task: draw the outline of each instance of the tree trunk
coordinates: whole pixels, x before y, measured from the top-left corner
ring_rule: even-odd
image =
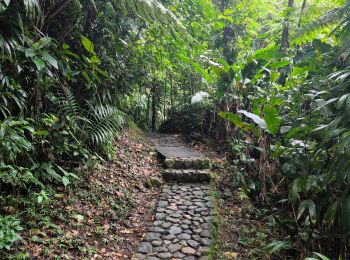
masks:
[[[304,12],[306,7],[306,2],[308,1],[304,0],[302,5],[299,19],[298,23],[298,27],[302,26],[301,25],[301,22],[302,16]]]
[[[157,116],[156,105],[156,87],[154,83],[153,82],[152,91],[152,102],[151,107],[152,105],[152,112],[151,127],[152,131],[155,131],[156,125]]]
[[[281,46],[281,50],[283,54],[287,55],[290,46],[289,41],[289,17],[290,13],[288,10],[287,15],[287,16],[284,22],[283,30],[282,31]],[[288,8],[293,8],[295,4],[294,1],[295,0],[288,0]]]

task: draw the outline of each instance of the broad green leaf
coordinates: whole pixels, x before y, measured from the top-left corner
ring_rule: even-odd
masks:
[[[276,108],[270,105],[266,105],[264,108],[263,113],[264,111],[264,119],[266,123],[267,129],[268,129],[270,133],[275,134],[278,132],[281,121],[280,117]]]
[[[27,57],[31,57],[31,58],[35,56],[36,56],[36,51],[33,49],[29,48],[25,50],[25,56]]]
[[[284,67],[290,64],[290,61],[281,61],[277,62],[271,63],[267,66],[271,69],[275,69]]]
[[[267,126],[265,120],[259,117],[259,116],[244,110],[239,110],[238,112],[243,114],[247,117],[253,120],[254,122],[254,123],[258,124],[258,126],[264,130],[267,130]]]
[[[67,187],[70,183],[69,179],[65,176],[62,177],[62,182],[65,187]]]
[[[36,66],[39,71],[42,71],[46,66],[45,62],[41,59],[34,59],[34,62]]]
[[[41,195],[40,194],[37,198],[37,201],[39,205],[43,200],[43,196]]]
[[[43,59],[46,61],[52,66],[57,69],[58,69],[58,64],[57,60],[53,57],[47,52],[44,52],[43,55]]]
[[[316,255],[322,260],[331,260],[329,258],[322,254],[315,252],[312,253]]]
[[[81,37],[81,41],[85,49],[90,53],[94,53],[94,45],[87,37],[83,36]]]

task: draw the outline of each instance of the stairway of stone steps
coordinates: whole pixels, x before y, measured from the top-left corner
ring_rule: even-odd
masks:
[[[155,215],[155,220],[139,245],[132,259],[198,259],[202,260],[207,259],[207,255],[211,244],[211,231],[212,219],[214,215],[210,193],[210,162],[203,155],[188,148],[178,135],[153,134],[149,137],[154,144],[154,147],[163,163],[164,167],[162,174],[166,184],[162,187]]]

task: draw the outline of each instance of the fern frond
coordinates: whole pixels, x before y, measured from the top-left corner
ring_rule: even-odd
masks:
[[[107,105],[99,105],[95,106],[90,106],[91,109],[89,113],[89,123],[87,127],[87,140],[92,144],[97,146],[105,142],[112,140],[117,132],[123,128],[124,122],[123,116],[121,111],[114,107]]]
[[[75,131],[81,130],[82,124],[85,125],[88,120],[84,115],[86,113],[82,107],[81,106],[76,100],[75,96],[69,88],[65,86],[64,85],[59,93],[58,91],[58,97],[59,103],[58,101],[59,109],[59,114],[65,118],[66,118],[71,128]]]

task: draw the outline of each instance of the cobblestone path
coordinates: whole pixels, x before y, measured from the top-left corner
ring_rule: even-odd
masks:
[[[156,210],[154,222],[145,235],[143,240],[139,245],[132,259],[198,259],[202,260],[207,259],[207,255],[211,242],[211,227],[212,219],[214,214],[210,195],[209,176],[209,170],[204,168],[209,168],[208,160],[199,154],[192,151],[188,148],[181,145],[181,141],[177,136],[165,135],[159,135],[152,138],[156,144],[155,148],[159,153],[164,162],[165,169],[163,174],[167,182],[163,187],[161,192]],[[175,147],[181,149],[176,149],[173,156],[171,151]],[[166,150],[166,155],[161,153]],[[176,169],[171,168],[176,164]],[[204,173],[208,178],[203,178]]]

